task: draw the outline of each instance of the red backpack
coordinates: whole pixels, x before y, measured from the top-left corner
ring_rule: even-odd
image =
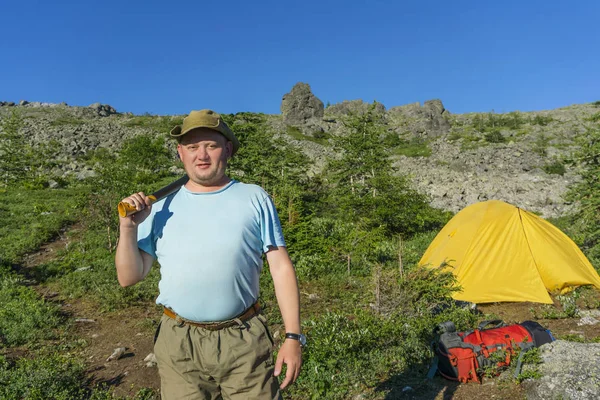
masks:
[[[520,324],[506,325],[501,320],[483,321],[475,331],[457,332],[454,324],[450,321],[440,324],[438,332],[443,332],[433,344],[433,348],[437,359],[430,371],[430,378],[436,371],[443,377],[463,383],[470,382],[476,382],[481,383],[481,377],[486,367],[507,367],[519,348],[524,352],[554,340],[550,332],[534,321],[526,321]],[[498,351],[504,351],[491,357],[489,356]]]

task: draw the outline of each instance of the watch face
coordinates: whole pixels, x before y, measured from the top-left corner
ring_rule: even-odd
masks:
[[[301,346],[305,346],[306,344],[306,339],[305,335],[301,334],[299,336],[299,341],[301,345]]]

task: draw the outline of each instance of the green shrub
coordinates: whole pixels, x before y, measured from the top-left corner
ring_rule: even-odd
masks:
[[[428,157],[431,155],[432,151],[425,139],[417,137],[414,137],[409,140],[401,140],[398,146],[394,148],[393,153],[397,155],[403,155],[407,157]]]
[[[151,301],[155,298],[158,292],[159,269],[156,263],[146,278],[134,286],[122,288],[118,283],[114,265],[114,253],[106,245],[106,232],[102,230],[96,230],[92,229],[79,241],[60,254],[58,258],[43,267],[58,272],[62,292],[68,297],[84,297],[91,298],[97,302],[102,310],[109,311]],[[77,270],[80,266],[90,267],[85,270]]]
[[[579,315],[579,308],[576,303],[579,296],[579,291],[575,291],[567,295],[559,295],[556,297],[560,304],[560,308],[555,306],[546,304],[542,306],[541,313],[538,315],[537,311],[533,309],[530,310],[536,319],[557,319],[574,318]]]
[[[593,114],[589,117],[586,118],[587,121],[594,122],[600,122],[600,112],[596,112],[598,113]]]
[[[10,361],[0,355],[0,398],[8,400],[19,400],[23,399],[32,400],[126,400],[114,395],[105,387],[90,387],[90,381],[87,376],[84,363],[69,355],[49,354],[31,358],[21,358],[15,361]],[[133,399],[138,400],[150,400],[159,398],[152,389],[141,389]]]
[[[573,163],[582,167],[581,172],[581,180],[570,187],[566,197],[568,201],[579,202],[579,211],[570,216],[570,226],[577,227],[575,234],[580,237],[577,241],[596,269],[600,271],[600,189],[598,185],[598,176],[600,176],[600,160],[598,156],[600,152],[600,129],[589,129],[575,140],[580,148],[573,156]]]
[[[447,138],[449,142],[455,142],[461,139],[462,139],[463,136],[461,132],[452,130],[454,131],[451,131]]]
[[[565,165],[560,161],[557,160],[549,164],[545,164],[543,167],[544,171],[549,174],[564,175],[566,171]]]
[[[519,129],[522,125],[526,123],[526,120],[520,112],[512,112],[505,114],[496,114],[492,112],[485,114],[476,114],[471,121],[471,126],[481,132],[492,131],[502,128],[515,129]]]
[[[58,306],[47,302],[40,298],[32,288],[24,286],[22,279],[13,274],[5,273],[0,278],[0,343],[10,347],[32,343],[42,340],[56,338],[57,328],[64,322]]]
[[[61,229],[75,221],[80,214],[85,192],[81,190],[63,189],[30,190],[21,188],[12,187],[0,191],[0,244],[0,265],[3,259],[5,263],[18,264],[25,253],[33,251],[45,242],[58,235]]]
[[[388,133],[384,135],[383,142],[384,146],[388,147],[389,148],[393,148],[399,146],[400,146],[406,142],[401,138],[399,134],[395,132],[388,132]]]
[[[520,383],[527,379],[538,379],[542,377],[542,376],[539,370],[539,366],[543,361],[541,357],[541,352],[539,348],[532,348],[525,352],[522,358],[522,367],[520,372],[516,378],[516,382]],[[520,351],[511,359],[511,367],[516,367],[521,351]]]
[[[506,139],[502,134],[500,130],[495,129],[485,133],[484,138],[488,143],[502,143],[506,142]]]
[[[321,131],[316,131],[311,135],[304,134],[301,129],[295,126],[287,126],[286,131],[287,135],[297,140],[302,141],[309,141],[323,145],[328,145],[328,140],[330,136],[327,132]]]
[[[56,155],[59,151],[59,143],[54,140],[44,143],[40,143],[33,146],[29,143],[29,138],[23,135],[24,120],[19,111],[13,110],[9,116],[0,120],[0,185],[7,186],[15,185],[36,188],[47,187],[49,178],[54,178],[52,171],[57,164]]]
[[[550,116],[536,115],[531,121],[532,124],[536,125],[545,126],[554,121],[554,120],[555,119]]]
[[[557,335],[557,339],[560,340],[564,340],[572,342],[583,343],[587,342],[586,341],[583,335],[579,334],[564,334],[562,335]]]
[[[183,117],[177,116],[156,116],[147,114],[140,116],[136,116],[124,122],[123,121],[123,125],[129,127],[140,127],[152,130],[159,133],[165,133],[170,132],[172,128],[183,123]]]
[[[541,134],[537,136],[533,144],[532,148],[533,152],[543,157],[547,156],[547,148],[550,144],[551,138],[543,133],[541,133]]]
[[[437,269],[416,268],[411,270],[400,280],[392,271],[383,271],[380,284],[381,301],[385,312],[376,312],[358,308],[361,304],[355,302],[355,310],[350,312],[329,312],[304,323],[309,343],[304,352],[303,372],[296,384],[291,389],[291,395],[299,394],[299,398],[328,399],[345,399],[379,383],[383,377],[411,372],[410,368],[419,363],[426,363],[432,356],[430,348],[434,328],[440,323],[449,320],[454,321],[458,329],[467,329],[475,323],[475,316],[468,310],[457,308],[449,295],[457,289],[455,279],[451,273],[441,272]]]
[[[83,399],[85,392],[81,385],[85,380],[83,364],[65,356],[54,355],[33,359],[21,358],[12,365],[4,359],[0,359],[0,398],[7,399],[21,399],[40,400],[51,399],[64,400]]]
[[[80,118],[75,117],[71,115],[65,114],[58,116],[55,120],[54,120],[50,122],[50,125],[54,127],[63,126],[67,125],[68,126],[78,126],[82,125],[86,123],[86,121]]]

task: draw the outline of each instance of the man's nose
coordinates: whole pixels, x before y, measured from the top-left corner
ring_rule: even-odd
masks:
[[[208,158],[208,153],[205,147],[199,147],[197,154],[197,158],[202,159],[204,159],[203,160]]]

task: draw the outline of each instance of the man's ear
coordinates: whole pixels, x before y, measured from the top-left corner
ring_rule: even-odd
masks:
[[[227,141],[226,146],[227,154],[226,152],[227,158],[228,159],[230,159],[232,157],[233,153],[233,145],[231,141]]]
[[[182,148],[181,144],[178,144],[177,147],[177,157],[180,161],[182,159],[181,154],[181,148]]]

